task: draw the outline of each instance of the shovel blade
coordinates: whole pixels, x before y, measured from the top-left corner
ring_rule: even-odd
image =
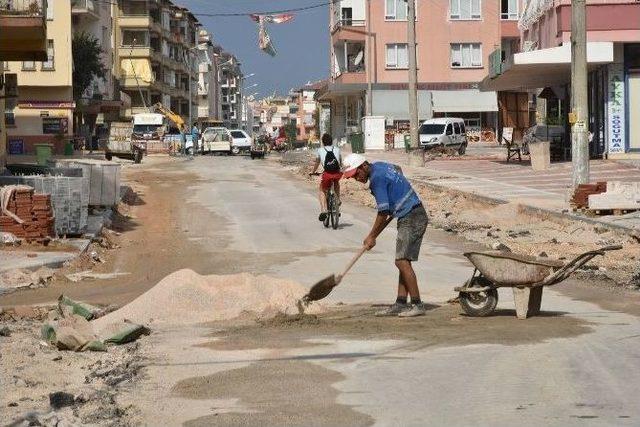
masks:
[[[333,273],[332,275],[325,278],[313,285],[309,291],[302,299],[303,301],[307,303],[320,300],[328,296],[334,287],[338,285],[338,281]]]

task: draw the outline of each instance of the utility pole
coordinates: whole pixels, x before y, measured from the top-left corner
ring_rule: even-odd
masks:
[[[419,137],[418,130],[419,126],[418,109],[417,82],[416,44],[416,30],[415,25],[416,19],[415,0],[406,0],[408,9],[408,65],[409,69],[408,82],[409,111],[410,127],[411,149],[415,150],[419,150]],[[424,153],[422,153],[421,166],[424,164]],[[414,154],[410,153],[410,162]]]
[[[572,0],[572,9],[571,45],[572,61],[571,92],[571,109],[570,120],[571,126],[572,159],[573,171],[572,178],[573,187],[589,182],[589,135],[588,87],[587,58],[586,4],[586,0]]]
[[[372,51],[371,22],[371,0],[367,0],[366,19],[366,37],[365,46],[366,50],[365,55],[365,60],[367,83],[366,115],[371,117],[373,103],[372,90],[373,58],[371,53]]]

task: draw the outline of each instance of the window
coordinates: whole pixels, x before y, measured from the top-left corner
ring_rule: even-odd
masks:
[[[400,44],[386,44],[386,68],[395,69],[408,69],[408,46],[405,42]]]
[[[22,70],[28,71],[32,71],[35,70],[35,62],[33,61],[23,61],[22,64]]]
[[[9,63],[8,61],[4,61],[3,64],[3,71],[9,71]]]
[[[122,35],[122,46],[139,46],[144,47],[148,46],[149,38],[149,34],[148,30],[123,30]]]
[[[54,5],[54,0],[50,1],[47,1],[46,19],[49,20],[53,20],[54,18],[54,10],[53,3]]]
[[[451,123],[449,123],[446,128],[446,130],[445,134],[448,135],[452,135],[453,133],[452,127]]]
[[[458,122],[454,122],[453,125],[454,129],[454,133],[457,135],[458,135],[462,132],[460,132],[460,127]]]
[[[14,110],[16,107],[17,102],[16,98],[7,98],[5,101],[4,122],[6,126],[15,126],[15,115]]]
[[[407,20],[408,12],[407,0],[385,0],[385,20]]]
[[[480,43],[456,43],[451,45],[451,68],[482,68],[482,51]]]
[[[461,134],[466,134],[466,131],[464,122],[462,123],[460,123],[461,130]]]
[[[501,19],[506,20],[518,20],[519,18],[518,4],[518,0],[501,0]]]
[[[481,0],[450,0],[450,20],[477,20],[481,19]]]
[[[54,42],[52,39],[48,39],[50,40],[47,40],[47,56],[48,58],[46,62],[42,62],[41,69],[44,70],[54,70]]]

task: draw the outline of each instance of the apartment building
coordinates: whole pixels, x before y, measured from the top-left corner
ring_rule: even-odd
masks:
[[[315,140],[319,139],[318,131],[317,114],[319,106],[315,99],[315,95],[319,88],[323,87],[325,82],[321,82],[309,83],[295,90],[293,95],[296,108],[295,108],[297,135],[297,140]]]
[[[589,130],[591,135],[590,150],[591,157],[603,157],[626,159],[640,159],[640,3],[630,0],[587,0],[587,56],[589,76]],[[502,64],[493,68],[482,84],[483,89],[492,91],[523,90],[536,91],[543,107],[538,110],[538,123],[559,124],[565,128],[556,142],[552,140],[552,151],[559,150],[565,159],[571,156],[570,133],[568,117],[570,103],[571,49],[571,2],[567,0],[530,0],[519,22],[521,49],[506,55]]]
[[[198,59],[198,110],[197,119],[199,123],[214,120],[222,120],[221,100],[222,94],[220,84],[218,81],[219,63],[218,59],[222,52],[222,48],[214,44],[212,35],[204,29],[200,29],[198,35],[198,44],[197,49]]]
[[[131,98],[131,108],[126,110],[125,117],[131,117],[134,113],[146,112],[149,106],[159,102],[181,116],[186,120],[190,118],[194,121],[197,116],[197,99],[198,61],[194,59],[196,55],[199,21],[186,9],[178,6],[167,0],[150,1],[146,0],[119,0],[114,18],[115,76],[119,81],[122,91]]]
[[[4,73],[16,73],[18,83],[18,97],[5,100],[5,118],[7,146],[9,154],[34,153],[34,143],[53,143],[55,152],[62,153],[65,141],[72,135],[73,112],[75,107],[73,97],[71,40],[72,36],[71,17],[71,3],[67,1],[48,1],[46,8],[46,58],[38,57],[21,61],[9,61],[4,63]],[[44,4],[44,2],[30,2],[30,4]]]
[[[242,124],[241,116],[242,112],[242,92],[243,76],[240,68],[241,64],[235,56],[227,52],[222,52],[219,57],[219,80],[221,88],[221,102],[222,116],[225,126],[229,128],[241,128]]]
[[[15,126],[14,112],[17,99],[17,75],[5,69],[5,61],[39,61],[47,59],[47,20],[48,10],[46,0],[35,1],[31,0],[17,1],[9,2],[0,2],[0,112],[4,113],[0,119],[0,174],[4,169],[6,164],[7,148],[7,128]],[[6,102],[9,106],[8,110],[5,106]]]
[[[479,92],[478,84],[487,74],[490,53],[511,38],[518,38],[517,22],[521,9],[521,0],[444,0],[429,2],[417,2],[416,21],[419,119],[442,116],[464,117],[469,130],[496,129],[498,125],[498,105],[496,92]],[[317,100],[331,105],[331,125],[334,137],[342,138],[361,129],[361,119],[364,115],[385,116],[388,129],[400,131],[408,128],[408,83],[407,5],[405,0],[345,0],[332,4],[330,9],[331,76],[329,84],[318,93]]]

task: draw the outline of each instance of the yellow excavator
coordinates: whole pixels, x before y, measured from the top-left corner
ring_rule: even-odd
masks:
[[[152,106],[152,110],[157,113],[161,114],[174,123],[178,129],[180,133],[185,135],[190,131],[181,116],[175,113],[171,110],[163,106],[162,103],[157,103]],[[176,152],[180,150],[181,141],[179,142],[172,142],[171,152]]]

